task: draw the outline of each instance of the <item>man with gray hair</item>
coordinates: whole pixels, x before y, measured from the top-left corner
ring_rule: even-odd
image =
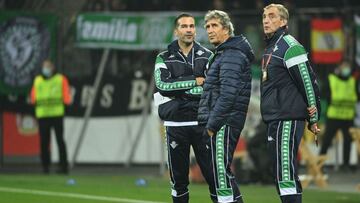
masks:
[[[236,202],[243,203],[241,194],[230,167],[232,162],[235,149],[245,122],[251,91],[251,74],[250,65],[254,58],[253,50],[245,37],[241,35],[234,37],[234,28],[227,13],[217,10],[211,10],[205,16],[205,26],[210,43],[215,46],[215,53],[209,60],[206,79],[204,85],[204,90],[199,105],[198,116],[199,124],[205,125],[205,135],[209,136],[208,143],[209,151],[211,159],[211,173],[215,183],[210,185],[211,199],[215,202]]]
[[[289,16],[287,9],[282,4],[270,4],[264,8],[262,19],[264,32],[265,36],[266,46],[262,61],[261,102],[261,112],[263,120],[267,125],[267,137],[269,149],[269,154],[272,159],[273,174],[278,192],[282,203],[302,203],[302,191],[301,184],[297,175],[297,155],[298,149],[304,130],[306,119],[308,122],[308,127],[315,135],[321,131],[317,128],[320,112],[320,101],[319,90],[315,74],[310,65],[306,51],[302,45],[293,37],[287,31]]]

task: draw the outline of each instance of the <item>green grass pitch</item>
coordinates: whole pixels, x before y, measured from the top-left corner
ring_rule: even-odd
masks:
[[[171,202],[169,182],[165,177],[142,176],[98,175],[71,175],[67,176],[28,174],[24,175],[14,174],[0,174],[0,203],[95,203],[104,202],[155,203]],[[303,203],[360,203],[360,193],[344,193],[324,191],[317,189],[306,189],[303,194]],[[245,203],[280,203],[274,186],[249,185],[240,185],[243,197]],[[203,184],[190,184],[190,203],[202,203],[211,202],[208,195],[207,185]],[[138,178],[144,178],[147,184],[143,186],[137,186],[135,183]],[[75,179],[75,184],[70,183],[68,179]]]

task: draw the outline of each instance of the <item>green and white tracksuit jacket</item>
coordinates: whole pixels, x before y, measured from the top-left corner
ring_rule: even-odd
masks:
[[[310,65],[307,53],[302,45],[292,36],[288,34],[286,28],[283,27],[278,29],[271,38],[266,39],[267,46],[264,53],[262,66],[263,76],[266,75],[261,83],[261,112],[264,122],[268,125],[267,134],[267,138],[269,142],[270,155],[272,155],[274,176],[282,202],[301,202],[301,195],[302,189],[297,174],[297,153],[301,138],[303,134],[306,120],[312,123],[318,122],[320,114],[320,98],[319,89],[315,74]],[[307,108],[311,106],[317,107],[318,112],[310,118]]]

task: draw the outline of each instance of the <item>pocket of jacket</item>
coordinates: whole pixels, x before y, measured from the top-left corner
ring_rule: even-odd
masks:
[[[159,105],[159,109],[158,112],[160,119],[165,120],[172,120],[177,117],[176,116],[178,112],[179,105],[179,101],[175,100],[173,100],[166,103]]]

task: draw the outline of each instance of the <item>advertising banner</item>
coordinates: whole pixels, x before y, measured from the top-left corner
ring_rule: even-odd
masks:
[[[92,48],[107,48],[133,50],[153,50],[166,48],[169,43],[175,39],[173,31],[175,17],[180,13],[174,12],[163,13],[157,12],[130,13],[123,12],[119,13],[83,13],[78,15],[76,29],[76,42],[79,47]],[[197,36],[196,34],[196,40],[205,46],[209,46],[207,35],[204,26],[203,13],[195,14]]]
[[[130,73],[121,78],[110,75],[104,75],[103,80],[99,88],[92,114],[93,117],[119,116],[141,114],[142,109],[145,107],[147,100],[146,96],[150,88],[149,84],[150,82],[150,77],[149,75],[142,77],[136,77]],[[93,83],[93,78],[84,78],[70,79],[70,84],[72,88],[73,102],[67,109],[67,115],[70,116],[80,117],[84,116],[85,110],[88,105],[90,105],[90,100],[93,96],[94,92]]]
[[[3,120],[3,152],[5,156],[37,156],[40,150],[39,143],[38,129],[37,122],[33,116],[25,114],[5,112],[1,115]]]

